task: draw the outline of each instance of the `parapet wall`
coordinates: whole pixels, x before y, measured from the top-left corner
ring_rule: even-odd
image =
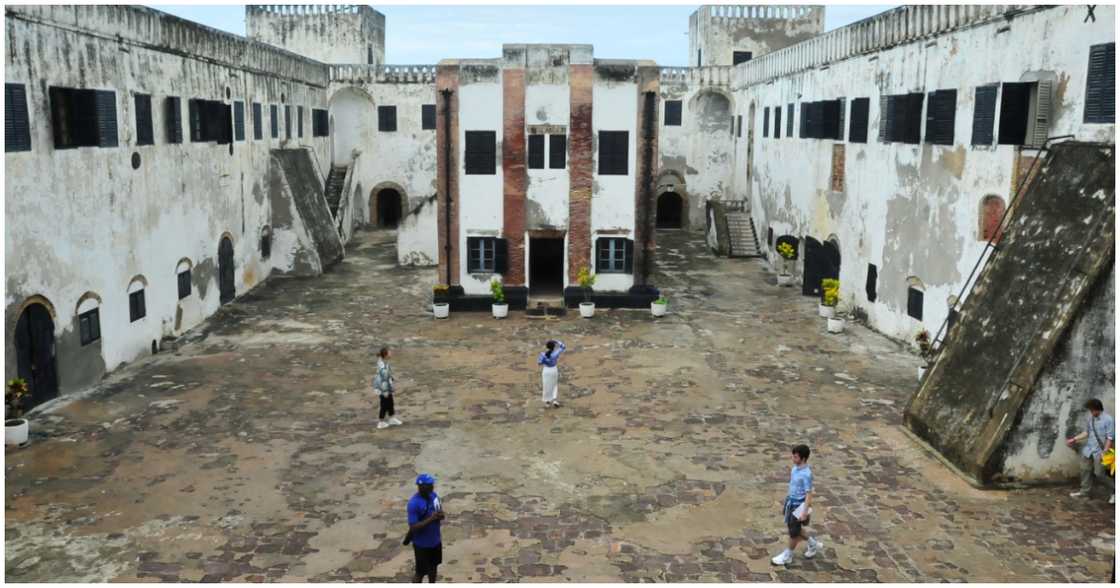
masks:
[[[330,65],[329,70],[329,78],[331,83],[408,83],[435,84],[436,65]]]
[[[380,64],[384,62],[385,16],[365,5],[246,5],[246,33],[250,38],[328,63]]]

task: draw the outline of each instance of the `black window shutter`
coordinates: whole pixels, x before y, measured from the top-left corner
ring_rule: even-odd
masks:
[[[799,138],[809,138],[808,130],[809,131],[808,119],[810,103],[802,102],[800,110],[800,127]]]
[[[998,86],[994,85],[988,85],[975,88],[974,113],[972,130],[971,145],[992,145],[994,138],[994,123]]]
[[[665,102],[665,126],[680,126],[682,122],[682,101],[678,100],[669,100]]]
[[[1106,43],[1090,47],[1086,92],[1084,119],[1084,123],[1115,123],[1115,43]]]
[[[851,107],[849,138],[849,142],[858,143],[867,143],[869,112],[869,98],[857,98],[852,100]]]
[[[297,136],[301,138],[304,136],[304,106],[297,106]]]
[[[94,98],[96,111],[98,146],[105,147],[118,147],[117,115],[114,91],[99,90],[95,92]]]
[[[436,129],[436,105],[432,104],[424,104],[422,107],[422,130],[432,130]]]
[[[809,138],[824,138],[824,103],[820,101],[808,103],[808,125],[809,129],[808,134]]]
[[[793,137],[794,114],[794,104],[791,103],[787,104],[786,119],[786,131],[785,135],[789,138]]]
[[[782,110],[780,106],[774,108],[774,138],[781,138],[782,134],[781,132]]]
[[[533,169],[543,169],[545,165],[545,136],[540,134],[529,135],[528,140],[528,168]]]
[[[908,300],[907,309],[908,315],[918,320],[922,320],[923,316],[923,309],[924,293],[920,290],[911,287],[908,291]]]
[[[494,238],[495,262],[495,273],[502,274],[507,274],[509,269],[508,256],[508,243],[506,239],[502,238]]]
[[[240,101],[236,101],[234,104],[234,126],[235,140],[240,141],[245,141],[244,109],[244,103]]]
[[[477,175],[495,175],[496,165],[495,161],[496,155],[496,131],[465,131],[465,145],[464,168],[466,174]]]
[[[607,251],[605,243],[608,240],[604,238],[597,238],[595,242],[595,248],[596,270],[598,272],[602,272],[608,269],[609,259],[605,252]]]
[[[271,133],[272,138],[278,138],[279,134],[278,107],[277,105],[270,105],[270,111]]]
[[[285,138],[292,138],[292,130],[291,109],[291,105],[285,105]]]
[[[769,130],[770,108],[765,106],[763,117],[763,138],[769,137]]]
[[[880,123],[878,138],[879,142],[889,142],[891,134],[892,110],[893,101],[887,96],[880,96],[880,103],[879,119]]]
[[[262,108],[260,103],[252,103],[253,129],[253,136],[254,140],[261,140],[263,137],[263,133]]]
[[[633,274],[633,262],[634,240],[627,239],[623,241],[624,243],[624,273]]]
[[[564,169],[566,166],[566,135],[554,134],[549,136],[550,141],[549,148],[549,167],[552,169]]]
[[[188,104],[190,131],[190,140],[193,142],[201,141],[201,126],[200,105],[198,100],[193,99],[189,99]]]
[[[956,100],[956,90],[938,90],[929,94],[929,102],[926,119],[926,142],[943,145],[952,145],[954,141],[954,135]]]
[[[877,266],[873,264],[868,264],[867,276],[865,289],[868,301],[873,302],[877,300]]]
[[[167,97],[165,100],[165,117],[166,137],[167,143],[182,143],[183,139],[182,132],[181,109],[181,101],[179,97]]]
[[[28,113],[26,95],[26,87],[22,84],[5,84],[5,140],[6,152],[25,151],[31,151],[31,146]]]
[[[836,133],[833,138],[838,141],[844,141],[846,105],[847,103],[845,98],[840,98],[836,100]]]
[[[135,114],[137,129],[137,134],[136,139],[137,145],[150,145],[154,144],[154,134],[152,125],[151,96],[143,94],[134,95]]]
[[[379,131],[384,132],[393,132],[397,130],[396,115],[396,106],[391,105],[389,106],[379,106],[378,109]]]
[[[218,144],[228,144],[232,142],[232,109],[231,105],[219,103],[214,103],[219,107],[217,109],[221,126],[218,137]]]
[[[911,93],[906,96],[906,133],[904,138],[904,142],[914,144],[920,143],[921,139],[921,123],[922,109],[925,96],[923,93]]]
[[[599,131],[599,175],[628,175],[628,131]]]

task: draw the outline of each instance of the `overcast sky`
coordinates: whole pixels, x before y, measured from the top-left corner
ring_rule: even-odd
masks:
[[[595,56],[601,58],[652,59],[660,65],[673,66],[687,65],[688,41],[688,18],[698,5],[560,6],[507,5],[497,6],[398,6],[372,5],[386,17],[386,38],[385,59],[388,64],[434,64],[444,58],[491,58],[500,56],[502,43],[585,43],[594,45]],[[244,5],[149,5],[160,10],[238,35],[245,35]],[[828,5],[826,9],[826,30],[830,30],[887,10],[895,5]]]

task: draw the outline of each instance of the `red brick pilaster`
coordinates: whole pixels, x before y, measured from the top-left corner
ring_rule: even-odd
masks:
[[[570,284],[575,287],[580,267],[591,266],[591,201],[593,174],[592,142],[593,138],[592,120],[593,82],[593,65],[571,65],[569,74],[570,94],[570,122],[568,143],[570,188],[569,201],[568,252],[568,274]]]
[[[503,189],[503,234],[508,246],[508,271],[503,278],[505,285],[525,286],[525,245],[524,241],[525,225],[525,203],[527,186],[525,122],[525,69],[503,69],[503,128],[502,151]]]
[[[449,285],[458,285],[460,281],[460,270],[458,245],[459,239],[459,207],[458,122],[459,96],[458,65],[438,65],[436,78],[437,122],[437,184],[439,192],[437,199],[438,258],[439,264],[438,284],[450,281]],[[448,108],[450,119],[450,137],[445,131],[447,123],[445,112]],[[448,210],[448,197],[450,197],[450,231],[447,226]],[[450,96],[444,94],[443,90],[451,90]],[[450,251],[446,248],[450,236]],[[448,281],[448,263],[451,275]]]
[[[637,146],[635,175],[634,286],[648,285],[654,259],[655,247],[655,213],[656,209],[654,187],[658,156],[659,87],[660,73],[659,68],[654,66],[638,66]],[[652,100],[647,98],[647,93],[652,93]]]

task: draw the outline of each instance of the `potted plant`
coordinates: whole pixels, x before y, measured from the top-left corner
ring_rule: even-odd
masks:
[[[25,399],[29,392],[27,382],[22,378],[16,378],[7,382],[6,397],[6,419],[5,424],[6,428],[5,443],[9,445],[19,445],[27,442],[29,433],[29,423],[27,419],[22,418]]]
[[[667,312],[668,299],[663,294],[659,298],[651,303],[651,312],[654,317],[659,317],[664,316]]]
[[[433,287],[433,312],[435,319],[448,318],[450,309],[449,302],[446,301],[446,296],[449,290],[448,285],[440,284]]]
[[[584,297],[584,302],[580,303],[580,313],[582,318],[590,318],[594,316],[595,308],[595,303],[591,300],[592,294],[592,288],[596,280],[596,275],[591,273],[588,267],[584,266],[580,270],[577,277],[578,282],[583,291]]]
[[[492,307],[492,313],[495,318],[505,318],[508,314],[508,305],[505,300],[504,292],[502,284],[499,280],[493,279],[490,284],[490,288],[493,300]]]
[[[842,333],[844,330],[846,322],[846,313],[840,312],[834,306],[834,311],[833,316],[827,318],[827,331],[830,333]]]
[[[789,265],[796,257],[797,253],[795,248],[789,242],[783,242],[777,245],[776,250],[782,259],[777,280],[779,286],[790,286],[793,282],[793,277],[790,273],[789,269]]]
[[[818,310],[820,316],[826,318],[831,318],[835,316],[835,312],[839,297],[839,280],[826,278],[821,281],[822,295],[822,301],[819,303]]]
[[[923,360],[918,369],[918,378],[920,382],[929,368],[932,357],[933,348],[931,338],[929,332],[923,329],[915,336],[915,341],[919,349],[919,353]]]

